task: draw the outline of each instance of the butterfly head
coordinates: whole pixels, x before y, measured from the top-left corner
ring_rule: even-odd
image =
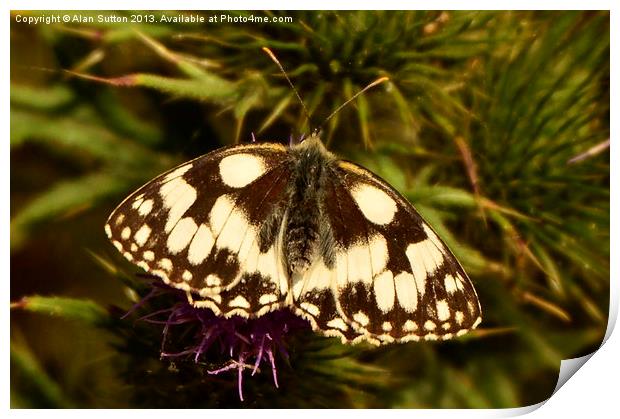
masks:
[[[294,145],[291,150],[292,155],[295,156],[295,166],[303,173],[310,175],[320,175],[321,172],[335,160],[335,156],[327,150],[321,140],[318,132],[315,132],[298,144]]]

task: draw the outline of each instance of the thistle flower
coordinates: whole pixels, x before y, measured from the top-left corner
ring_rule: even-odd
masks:
[[[160,353],[161,359],[182,360],[191,360],[196,364],[207,363],[206,372],[211,376],[236,371],[237,375],[239,399],[243,402],[243,377],[246,372],[253,376],[260,371],[261,365],[265,364],[271,367],[274,387],[279,388],[276,363],[276,353],[288,361],[286,342],[287,335],[300,331],[311,330],[310,325],[287,309],[277,310],[253,319],[248,319],[237,316],[226,318],[215,314],[209,309],[195,307],[188,302],[185,292],[173,288],[154,280],[151,284],[152,290],[129,310],[123,317],[126,317],[153,298],[163,296],[171,305],[142,316],[137,320],[163,326],[163,336]],[[183,339],[185,346],[182,350],[167,349],[168,342],[175,341],[172,336],[189,335],[189,339]],[[218,363],[211,360],[222,356],[229,357],[228,361]]]

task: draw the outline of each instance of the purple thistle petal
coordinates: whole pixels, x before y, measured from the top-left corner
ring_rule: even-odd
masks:
[[[239,396],[241,401],[244,401],[242,388],[243,374],[244,357],[242,352],[239,356],[238,377],[238,388]]]
[[[189,349],[187,350],[175,353],[169,353],[162,351],[160,354],[161,357],[168,357],[172,358],[173,357],[177,357],[185,355],[194,353],[194,349]]]
[[[257,355],[253,371],[252,372],[251,376],[254,376],[258,369],[259,365],[262,360],[263,352],[264,350],[265,336],[263,336],[261,342],[259,349],[258,355]]]
[[[279,388],[275,355],[276,351],[288,359],[285,342],[288,333],[302,330],[310,330],[309,324],[286,309],[273,311],[257,318],[248,319],[237,316],[226,318],[215,315],[210,309],[193,307],[187,300],[185,292],[167,286],[159,282],[152,282],[153,289],[139,302],[132,307],[125,317],[144,304],[145,300],[160,295],[176,296],[176,302],[172,307],[158,310],[137,319],[152,324],[163,325],[163,336],[160,354],[162,358],[190,357],[196,363],[217,351],[221,354],[227,354],[231,359],[219,368],[205,371],[212,376],[236,369],[239,397],[243,402],[243,373],[245,369],[251,370],[251,377],[260,371],[260,363],[269,362],[271,366],[274,385]],[[164,351],[164,345],[170,333],[179,333],[183,336],[192,330],[195,335],[187,335],[188,339],[192,339],[196,342],[176,352]],[[156,318],[168,313],[165,319]]]
[[[212,375],[216,375],[221,373],[235,368],[236,366],[236,362],[235,364],[234,362],[227,365],[216,370],[207,370],[207,373]]]
[[[153,297],[160,293],[160,292],[161,291],[156,288],[152,288],[147,295],[134,304],[132,306],[120,319],[124,319],[134,312],[137,309],[142,306],[149,300]]]
[[[273,353],[273,351],[269,348],[268,347],[267,352],[268,356],[271,363],[272,371],[273,378],[275,387],[279,388],[278,382],[277,379],[277,369],[275,363],[275,359]]]
[[[143,316],[137,319],[137,321],[145,321],[149,323],[156,324],[167,324],[168,320],[163,321],[161,320],[152,320],[151,318],[159,315],[165,313],[169,312],[173,313],[175,308],[173,307],[170,308],[158,310],[156,311]]]

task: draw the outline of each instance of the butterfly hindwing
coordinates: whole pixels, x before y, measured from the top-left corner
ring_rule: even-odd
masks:
[[[216,313],[248,315],[266,311],[279,304],[288,284],[283,272],[276,234],[266,234],[261,241],[260,234],[268,217],[283,201],[289,175],[286,148],[277,144],[251,144],[220,149],[174,168],[144,185],[117,207],[106,223],[106,232],[115,246],[126,258],[170,285],[201,296],[204,300],[193,303],[212,308]]]
[[[374,343],[400,342],[422,339],[447,339],[477,326],[480,315],[480,308],[473,286],[458,262],[447,247],[409,203],[386,183],[370,172],[352,163],[341,161],[329,185],[324,190],[323,215],[333,234],[335,255],[330,286],[336,304],[326,313],[319,313],[325,318],[331,316],[340,319],[331,324],[340,324],[345,340],[350,341],[368,340]],[[308,272],[306,288],[313,288],[312,273]],[[299,298],[314,298],[312,291]],[[351,328],[355,334],[351,340]]]

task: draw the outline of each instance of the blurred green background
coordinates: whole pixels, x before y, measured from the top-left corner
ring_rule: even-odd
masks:
[[[13,407],[223,407],[227,406],[394,407],[518,407],[545,400],[555,387],[560,361],[594,351],[601,342],[606,327],[609,298],[609,72],[609,12],[105,12],[12,12],[11,17],[11,264],[11,399]],[[450,342],[413,343],[383,347],[343,347],[334,338],[291,341],[291,363],[280,362],[281,390],[272,389],[268,371],[246,381],[246,403],[237,401],[234,374],[191,386],[192,380],[158,358],[161,334],[107,311],[112,304],[126,310],[137,297],[130,278],[140,270],[122,259],[104,237],[103,224],[113,208],[136,187],[174,165],[224,145],[257,139],[283,142],[310,129],[293,93],[273,62],[260,49],[268,45],[283,64],[317,123],[361,88],[383,75],[391,79],[352,102],[325,126],[323,138],[332,151],[374,170],[404,194],[443,237],[471,275],[481,299],[484,320],[478,331]],[[27,25],[16,18],[57,15],[93,17],[94,22]],[[205,24],[161,23],[159,17],[197,14],[208,20]],[[223,15],[240,18],[262,17],[270,23],[208,23],[210,17]],[[133,23],[99,23],[98,16],[144,16]],[[294,392],[300,382],[308,386],[303,392]]]

